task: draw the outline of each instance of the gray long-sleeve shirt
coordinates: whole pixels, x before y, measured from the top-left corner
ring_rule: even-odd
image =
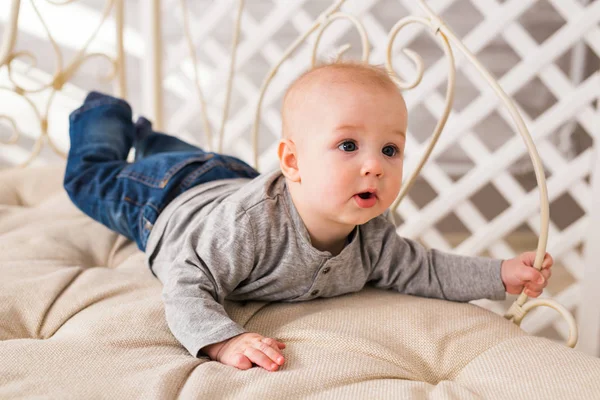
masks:
[[[459,301],[468,301],[481,298],[504,299],[505,292],[500,273],[501,260],[453,255],[434,250],[427,250],[416,242],[398,236],[393,225],[383,215],[355,228],[342,252],[335,256],[312,247],[308,233],[294,205],[281,172],[276,171],[253,179],[222,180],[201,185],[179,196],[161,213],[150,235],[146,251],[152,271],[163,284],[163,297],[168,325],[175,336],[192,355],[197,356],[201,348],[245,332],[244,328],[231,320],[223,308],[224,300],[288,301],[293,302],[309,300],[319,297],[330,297],[361,290],[367,282],[377,287],[396,290],[401,293]]]

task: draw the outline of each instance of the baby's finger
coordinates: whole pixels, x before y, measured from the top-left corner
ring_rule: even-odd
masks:
[[[285,349],[286,345],[283,343],[271,338],[266,337],[262,339],[262,341],[268,344],[276,350],[278,351],[279,350]]]
[[[542,268],[545,269],[549,268],[553,265],[554,261],[552,256],[548,253],[546,253],[544,259],[542,263]]]
[[[278,364],[274,363],[272,359],[266,355],[261,351],[257,349],[252,347],[247,347],[243,354],[250,360],[257,365],[269,371],[274,371],[278,369]],[[266,347],[270,348],[269,346],[265,345]]]
[[[520,255],[520,258],[522,262],[526,265],[530,266],[534,266],[533,265],[535,258],[536,252],[532,251],[528,252],[525,252]]]
[[[526,288],[524,291],[524,292],[528,297],[537,298],[541,293],[541,291],[529,290],[531,289]]]
[[[260,341],[270,346],[275,349],[278,349],[276,342],[274,339],[267,337],[263,337]]]
[[[539,284],[540,280],[531,281],[525,283],[525,287],[526,287],[531,290],[541,292],[548,284],[548,277],[546,273],[540,273],[540,277],[542,277],[544,283],[540,283]]]
[[[515,274],[518,279],[523,283],[528,282],[535,282],[540,284],[543,283],[543,276],[535,268],[531,267],[524,266],[520,266],[520,267],[516,269]]]
[[[276,346],[275,341],[271,340],[264,340],[270,338],[263,338],[262,340],[254,345],[255,348],[263,353],[269,357],[273,361],[280,366],[284,361],[284,357],[280,354],[278,349]]]
[[[544,278],[547,284],[548,281],[552,274],[552,271],[549,269],[542,269],[540,272],[541,274]]]
[[[537,292],[541,292],[544,288],[547,285],[545,284],[535,284],[530,282],[525,285],[525,288],[530,291]]]
[[[525,283],[525,285],[528,289],[536,291],[541,291],[547,284],[547,280],[545,276],[540,272],[536,270],[534,276],[530,281]]]

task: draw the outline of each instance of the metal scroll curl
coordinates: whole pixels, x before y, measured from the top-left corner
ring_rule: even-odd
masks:
[[[18,59],[29,59],[29,69],[25,72],[25,76],[32,67],[36,67],[37,59],[33,53],[26,51],[14,51],[18,30],[18,20],[21,0],[12,0],[10,19],[0,47],[0,67],[6,66],[8,78],[13,87],[0,87],[1,90],[11,92],[25,100],[34,111],[39,121],[40,134],[36,141],[29,157],[18,166],[23,167],[31,163],[40,153],[43,143],[47,142],[54,151],[63,157],[67,155],[59,149],[48,134],[48,113],[55,95],[73,76],[88,59],[95,58],[103,58],[109,62],[111,70],[100,79],[112,81],[118,74],[120,79],[120,94],[124,96],[124,77],[122,65],[123,61],[122,57],[115,58],[103,53],[87,53],[87,49],[97,34],[112,10],[117,9],[117,24],[118,36],[122,38],[122,30],[123,0],[107,0],[100,20],[98,24],[69,64],[65,66],[62,54],[34,0],[30,0],[31,5],[41,24],[54,51],[56,63],[55,71],[50,81],[38,85],[32,88],[26,88],[18,82],[13,73],[13,62]],[[11,127],[12,133],[10,138],[1,142],[3,144],[14,144],[22,133],[19,129],[14,118],[3,114],[0,118],[6,120]],[[48,89],[50,93],[44,109],[42,113],[28,96]],[[78,0],[44,0],[50,4],[56,6],[62,6],[73,3]],[[120,48],[123,43],[118,43]]]
[[[453,53],[447,38],[443,33],[439,32],[439,26],[438,22],[430,19],[415,17],[408,17],[399,21],[391,30],[389,35],[387,48],[386,67],[398,86],[402,89],[407,90],[415,87],[421,82],[424,70],[422,58],[416,53],[409,49],[403,49],[404,53],[415,62],[417,69],[417,73],[412,82],[405,82],[397,76],[393,68],[392,61],[392,51],[394,40],[401,29],[410,24],[417,23],[429,27],[430,29],[440,41],[447,59],[449,69],[444,110],[435,128],[431,139],[416,169],[413,171],[408,180],[402,187],[398,196],[392,204],[391,207],[390,217],[393,222],[393,215],[401,200],[406,196],[433,150],[442,132],[451,111],[454,96],[455,82],[455,66]]]
[[[532,162],[540,194],[540,218],[541,222],[540,233],[533,267],[540,271],[546,251],[549,223],[549,205],[547,189],[543,165],[529,132],[520,114],[512,101],[489,72],[465,46],[451,30],[431,9],[423,0],[419,0],[419,4],[429,17],[428,22],[418,21],[427,25],[435,32],[436,37],[442,37],[445,44],[448,38],[462,53],[468,61],[472,64],[491,87],[503,103],[509,112],[514,123],[525,144]],[[548,306],[559,312],[565,319],[569,327],[569,336],[565,345],[573,347],[577,344],[578,330],[574,319],[567,309],[554,300],[546,299],[535,299],[527,302],[528,297],[523,291],[518,298],[506,312],[504,317],[519,325],[525,316],[531,309],[541,306]],[[394,209],[420,170],[428,157],[437,139],[434,135],[417,169],[413,173],[409,182],[401,192],[398,198],[393,204]],[[399,22],[389,35],[392,40],[399,29],[410,22],[417,22],[417,20],[409,18]],[[391,44],[388,44],[388,69],[392,69],[389,60]],[[419,81],[422,71],[419,66],[419,75],[415,81]],[[408,88],[413,84],[403,84]],[[451,70],[455,69],[453,64]],[[447,116],[443,115],[442,120]]]

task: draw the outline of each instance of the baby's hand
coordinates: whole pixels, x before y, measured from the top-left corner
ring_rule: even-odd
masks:
[[[501,277],[508,293],[513,294],[520,294],[525,286],[524,293],[530,297],[538,297],[546,286],[551,274],[550,268],[553,264],[553,260],[550,254],[546,253],[543,261],[541,270],[537,271],[533,266],[536,252],[526,252],[514,258],[502,262],[501,269]]]
[[[244,333],[227,340],[204,347],[203,350],[211,359],[239,369],[246,370],[252,367],[253,363],[269,371],[275,371],[285,362],[280,350],[285,349],[286,345],[271,338],[264,337],[255,333]]]

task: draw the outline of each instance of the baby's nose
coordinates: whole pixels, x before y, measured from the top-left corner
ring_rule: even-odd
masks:
[[[383,168],[381,163],[378,159],[373,157],[366,160],[363,164],[361,171],[361,175],[365,176],[370,175],[374,175],[380,178],[383,174]]]

